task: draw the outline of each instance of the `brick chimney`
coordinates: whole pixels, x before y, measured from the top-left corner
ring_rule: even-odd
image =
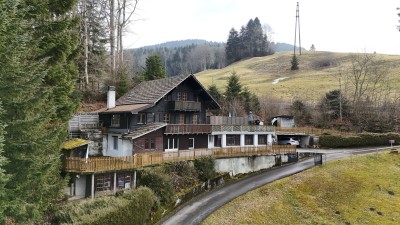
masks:
[[[107,109],[110,109],[115,107],[116,105],[116,95],[115,88],[114,86],[110,86],[108,87],[107,98]]]

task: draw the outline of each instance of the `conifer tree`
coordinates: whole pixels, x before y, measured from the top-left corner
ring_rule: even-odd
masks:
[[[208,91],[213,98],[218,102],[221,100],[222,96],[222,95],[215,84],[214,83],[212,84],[208,87]]]
[[[144,73],[144,79],[147,80],[154,80],[156,79],[165,78],[166,76],[165,70],[162,62],[160,56],[156,55],[151,55],[153,56],[149,56],[146,60],[146,69]]]
[[[225,96],[229,102],[235,99],[240,99],[243,87],[239,80],[239,76],[237,75],[235,71],[233,71],[229,77],[228,79],[228,83],[226,87]]]
[[[0,122],[0,221],[1,223],[4,219],[4,214],[6,207],[7,209],[6,203],[7,205],[7,193],[5,187],[9,177],[6,173],[6,172],[3,168],[6,164],[7,163],[7,159],[3,156],[4,140],[5,130],[4,132],[5,126],[5,125],[1,120]],[[0,117],[4,112],[0,103]]]
[[[297,59],[296,55],[294,55],[292,56],[291,65],[291,70],[298,70],[299,68],[298,57]]]
[[[4,112],[0,117],[0,121],[6,123],[4,142],[4,155],[10,162],[2,168],[11,176],[5,186],[6,199],[5,216],[19,224],[28,224],[40,221],[44,216],[62,196],[62,190],[65,184],[60,175],[60,145],[65,138],[66,122],[71,116],[77,105],[72,98],[73,85],[77,75],[77,71],[73,62],[77,51],[77,21],[73,17],[70,10],[74,7],[75,0],[62,0],[48,1],[44,0],[30,1],[5,0],[0,3],[1,24],[0,29],[0,43],[1,49],[0,64],[0,94],[3,105]]]
[[[230,31],[226,46],[225,53],[226,51],[226,57],[228,64],[232,63],[239,60],[239,47],[240,41],[238,32],[233,28]]]

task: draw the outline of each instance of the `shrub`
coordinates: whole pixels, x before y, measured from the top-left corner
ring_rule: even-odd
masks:
[[[206,157],[206,158],[195,159],[194,162],[194,167],[195,167],[199,177],[202,181],[206,181],[215,177],[217,173],[215,171],[215,161],[214,159],[210,157]]]
[[[55,224],[61,224],[68,225],[70,224],[79,225],[142,225],[148,220],[151,210],[157,208],[158,204],[158,199],[150,189],[143,187],[126,192],[120,197],[105,197],[86,200],[78,202],[72,202],[62,206],[55,216]]]
[[[193,186],[199,182],[197,172],[194,166],[192,161],[182,161],[180,162],[176,162],[165,165],[165,173],[169,175],[171,179],[171,181],[176,192],[180,192],[180,191],[189,187]]]
[[[167,175],[160,172],[158,172],[150,170],[144,170],[139,174],[139,178],[138,183],[139,185],[148,187],[153,190],[160,200],[160,202],[164,204],[164,205],[172,201],[175,193],[174,190],[172,183],[170,179]]]

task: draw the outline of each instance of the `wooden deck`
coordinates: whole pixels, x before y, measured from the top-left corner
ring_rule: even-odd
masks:
[[[134,169],[164,163],[191,160],[210,156],[215,158],[236,157],[243,156],[264,155],[287,154],[296,153],[296,146],[286,145],[273,145],[271,146],[253,146],[206,149],[186,150],[182,150],[175,152],[165,152],[145,153],[135,154],[134,156],[126,157],[94,157],[86,159],[82,158],[76,158],[70,157],[65,159],[65,172],[88,173],[92,173]]]

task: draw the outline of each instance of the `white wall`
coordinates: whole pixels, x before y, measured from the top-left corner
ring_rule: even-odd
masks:
[[[103,141],[103,146],[107,146],[103,150],[103,152],[104,156],[119,157],[132,156],[133,145],[130,141],[130,140],[125,139],[121,139],[121,134],[109,134],[106,136],[104,136]],[[118,149],[114,149],[113,136],[118,136]]]
[[[267,156],[253,156],[245,157],[229,158],[215,159],[215,168],[216,172],[229,172],[233,176],[237,174],[253,172],[269,168],[275,166],[275,155],[271,155]],[[282,158],[282,164],[288,161],[288,155],[280,155]]]

